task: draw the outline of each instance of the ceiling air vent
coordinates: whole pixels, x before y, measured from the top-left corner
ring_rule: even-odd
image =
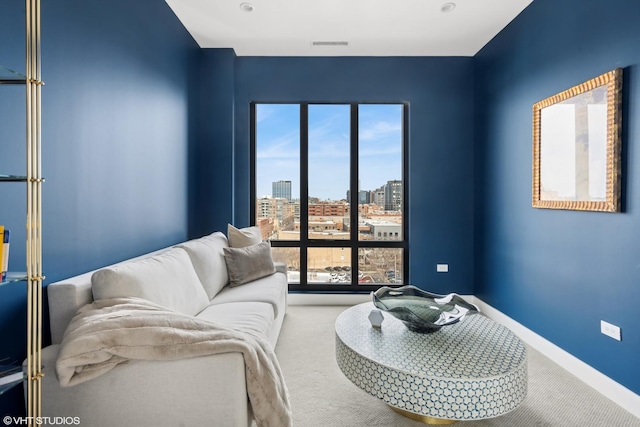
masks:
[[[349,43],[348,41],[312,41],[312,46],[315,47],[325,46],[326,47],[346,47],[350,44]]]

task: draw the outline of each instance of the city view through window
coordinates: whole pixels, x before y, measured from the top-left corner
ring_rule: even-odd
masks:
[[[404,135],[405,105],[399,104],[255,104],[253,108],[255,177],[255,224],[260,226],[264,240],[271,240],[274,260],[288,264],[289,283],[332,286],[341,285],[401,284],[405,270],[404,201]]]

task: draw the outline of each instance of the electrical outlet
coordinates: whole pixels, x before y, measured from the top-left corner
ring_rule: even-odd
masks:
[[[620,327],[617,326],[609,323],[603,320],[601,320],[601,333],[602,333],[616,340],[621,341],[621,331]]]
[[[437,264],[436,272],[443,272],[445,273],[449,271],[449,267],[448,264]]]

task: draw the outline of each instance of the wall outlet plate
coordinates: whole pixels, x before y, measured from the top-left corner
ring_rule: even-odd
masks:
[[[449,271],[449,267],[448,264],[437,264],[436,269],[437,272],[447,272]]]
[[[602,333],[616,340],[621,341],[621,331],[620,327],[617,326],[607,322],[603,320],[601,320],[601,333]]]

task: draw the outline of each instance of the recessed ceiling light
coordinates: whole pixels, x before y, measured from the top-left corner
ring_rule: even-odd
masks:
[[[320,46],[339,47],[346,47],[350,44],[349,43],[348,41],[312,41],[312,46]]]
[[[244,2],[239,4],[239,6],[242,11],[247,12],[251,12],[254,10],[254,6],[250,3],[248,2]]]
[[[456,7],[456,4],[452,2],[448,3],[446,3],[441,6],[441,12],[446,13],[453,11]]]

